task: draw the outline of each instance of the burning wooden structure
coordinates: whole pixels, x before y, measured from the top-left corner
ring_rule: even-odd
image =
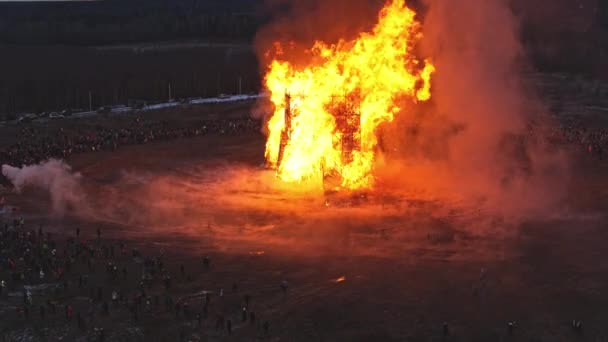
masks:
[[[333,115],[335,122],[335,134],[337,147],[341,152],[341,159],[344,164],[350,164],[353,160],[353,154],[361,151],[361,123],[360,96],[356,93],[344,96],[332,96],[332,100],[328,107],[328,111]],[[292,99],[297,98],[302,98],[302,95],[295,96],[285,93],[284,126],[281,132],[281,136],[278,155],[278,160],[276,168],[280,170],[286,148],[290,140],[294,115],[297,115],[297,108],[293,107]],[[320,171],[324,181],[329,177],[339,176],[322,167]]]
[[[352,42],[343,39],[333,45],[319,41],[301,55],[310,59],[294,63],[284,59],[280,43],[275,44],[275,56],[268,66],[268,71],[265,77],[265,86],[270,94],[270,100],[274,106],[274,112],[267,124],[268,134],[265,155],[268,166],[277,170],[277,177],[286,182],[299,182],[318,179],[319,175],[341,180],[337,188],[354,190],[369,189],[374,186],[374,168],[379,140],[377,133],[381,124],[392,122],[395,116],[405,109],[404,100],[409,99],[412,106],[431,99],[431,77],[436,69],[431,61],[419,59],[414,48],[422,36],[415,11],[407,7],[404,0],[390,0],[379,13],[377,25],[369,31],[361,32]]]

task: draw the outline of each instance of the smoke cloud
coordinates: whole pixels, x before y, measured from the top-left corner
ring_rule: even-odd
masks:
[[[437,128],[439,119],[443,124],[442,130],[430,130],[427,138],[447,146],[447,154],[441,165],[449,171],[443,175],[452,189],[460,194],[484,197],[497,208],[511,212],[544,209],[554,206],[563,194],[565,181],[568,175],[568,163],[565,155],[549,147],[540,131],[552,128],[551,119],[542,102],[526,82],[525,74],[530,68],[520,39],[518,24],[506,0],[494,0],[481,2],[474,0],[453,1],[427,0],[428,9],[423,25],[424,37],[421,48],[422,53],[432,58],[438,69],[434,79],[433,106],[429,111],[429,126]],[[531,134],[529,130],[532,123],[536,124],[535,133]],[[436,131],[445,133],[438,137]]]
[[[52,212],[56,215],[64,215],[68,210],[75,209],[82,209],[86,204],[86,199],[80,184],[81,178],[81,174],[72,172],[71,167],[60,160],[55,159],[51,159],[39,164],[24,166],[20,168],[7,165],[2,165],[2,173],[13,185],[18,194],[28,188],[32,188],[46,191],[50,196],[52,208]]]
[[[525,216],[553,211],[564,196],[569,175],[568,156],[546,142],[545,135],[540,132],[552,130],[552,120],[543,103],[526,80],[525,74],[532,69],[521,41],[518,22],[506,0],[464,0],[460,1],[426,0],[422,4],[406,1],[408,5],[416,8],[424,36],[417,50],[421,58],[430,58],[437,68],[433,81],[432,98],[429,104],[406,103],[394,122],[382,127],[379,132],[384,152],[376,169],[379,177],[392,188],[396,186],[441,196],[457,197],[472,203],[479,203],[510,216]],[[369,30],[376,20],[378,11],[385,1],[268,1],[271,10],[283,12],[258,34],[256,45],[263,67],[268,66],[268,54],[274,41],[279,41],[285,49],[281,57],[296,64],[309,61],[305,51],[316,40],[334,42],[340,38],[351,39],[363,30]],[[269,114],[268,103],[260,103],[259,110]],[[529,134],[533,123],[536,134]]]

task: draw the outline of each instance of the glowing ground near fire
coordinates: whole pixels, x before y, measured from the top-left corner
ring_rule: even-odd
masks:
[[[110,154],[103,153],[78,156],[68,162],[79,175],[74,177],[69,169],[58,187],[51,186],[37,191],[35,185],[26,188],[24,193],[10,196],[11,203],[17,204],[29,218],[46,218],[47,214],[61,222],[67,217],[84,225],[103,225],[119,231],[119,235],[132,238],[171,239],[181,237],[231,253],[246,253],[262,251],[306,257],[312,255],[395,257],[410,253],[421,253],[451,260],[461,259],[494,260],[512,252],[507,245],[499,246],[497,241],[507,242],[518,233],[518,226],[529,217],[524,204],[508,202],[510,196],[475,196],[461,189],[469,184],[448,184],[428,177],[441,175],[436,171],[430,171],[423,164],[415,165],[396,160],[377,162],[374,188],[365,190],[328,192],[315,181],[285,182],[264,165],[264,137],[260,134],[247,134],[240,137],[214,136],[157,145],[129,147]],[[557,208],[542,215],[561,217]],[[53,208],[67,208],[58,216],[53,212]],[[201,149],[200,146],[216,146],[212,149]],[[65,187],[76,182],[79,187]],[[54,195],[57,189],[65,194]]]
[[[315,183],[286,183],[277,178],[275,172],[259,166],[260,151],[251,154],[261,141],[248,138],[238,140],[214,151],[219,156],[201,159],[195,151],[187,151],[185,156],[176,156],[170,162],[162,158],[147,158],[143,164],[129,160],[142,147],[114,153],[110,160],[76,160],[75,165],[82,173],[81,185],[84,195],[78,196],[78,203],[67,203],[69,217],[116,227],[126,236],[141,237],[158,236],[186,236],[196,241],[212,242],[218,248],[236,253],[261,250],[303,255],[314,253],[333,255],[399,255],[408,250],[418,249],[421,240],[432,244],[449,242],[450,246],[439,253],[452,253],[454,258],[488,257],[493,258],[505,250],[479,249],[478,245],[471,249],[462,244],[461,237],[467,239],[488,234],[508,238],[513,222],[503,222],[502,227],[495,227],[492,222],[495,218],[474,204],[453,196],[436,197],[422,191],[376,187],[374,191],[326,193]],[[30,202],[31,197],[25,196],[16,201],[28,212],[35,208],[44,213],[52,208],[50,201]],[[176,146],[159,147],[169,153]]]

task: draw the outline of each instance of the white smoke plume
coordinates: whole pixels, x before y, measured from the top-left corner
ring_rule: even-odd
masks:
[[[53,159],[44,162],[19,168],[8,165],[2,165],[2,173],[13,185],[17,193],[20,193],[27,188],[34,188],[47,191],[50,197],[53,213],[57,215],[64,215],[66,211],[77,207],[80,208],[86,203],[85,196],[80,184],[81,177],[80,173],[74,173],[69,165],[60,160]]]

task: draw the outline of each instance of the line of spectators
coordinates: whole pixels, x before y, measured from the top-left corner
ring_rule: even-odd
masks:
[[[83,129],[72,132],[62,129],[55,135],[43,134],[43,130],[30,126],[23,127],[17,143],[0,150],[0,165],[5,164],[16,166],[29,165],[52,158],[65,158],[77,153],[103,151],[112,151],[121,146],[169,140],[185,137],[192,137],[212,134],[227,135],[234,135],[246,132],[260,132],[262,122],[248,118],[211,120],[200,121],[184,126],[177,122],[160,121],[156,122],[147,122],[137,118],[125,127],[102,127]],[[554,144],[560,144],[579,145],[586,151],[601,159],[604,151],[608,148],[608,129],[590,129],[573,124],[564,124],[547,131],[542,131],[544,138]],[[538,135],[541,131],[531,125],[529,134]]]
[[[600,128],[595,128],[591,129],[577,124],[563,124],[547,129],[532,125],[529,126],[528,135],[537,138],[541,138],[553,145],[565,145],[576,146],[601,160],[604,152],[608,149],[608,129]]]
[[[43,131],[32,126],[22,127],[18,142],[0,151],[0,164],[9,164],[15,166],[30,165],[53,157],[58,158],[65,158],[75,153],[103,151],[111,151],[121,146],[169,140],[185,137],[201,136],[210,134],[229,135],[234,135],[246,132],[255,132],[261,130],[260,122],[249,118],[198,121],[185,127],[178,126],[179,123],[174,123],[165,121],[157,122],[146,122],[137,118],[125,127],[100,127],[93,129],[80,129],[74,133],[60,128],[58,133],[51,135],[42,133]]]

